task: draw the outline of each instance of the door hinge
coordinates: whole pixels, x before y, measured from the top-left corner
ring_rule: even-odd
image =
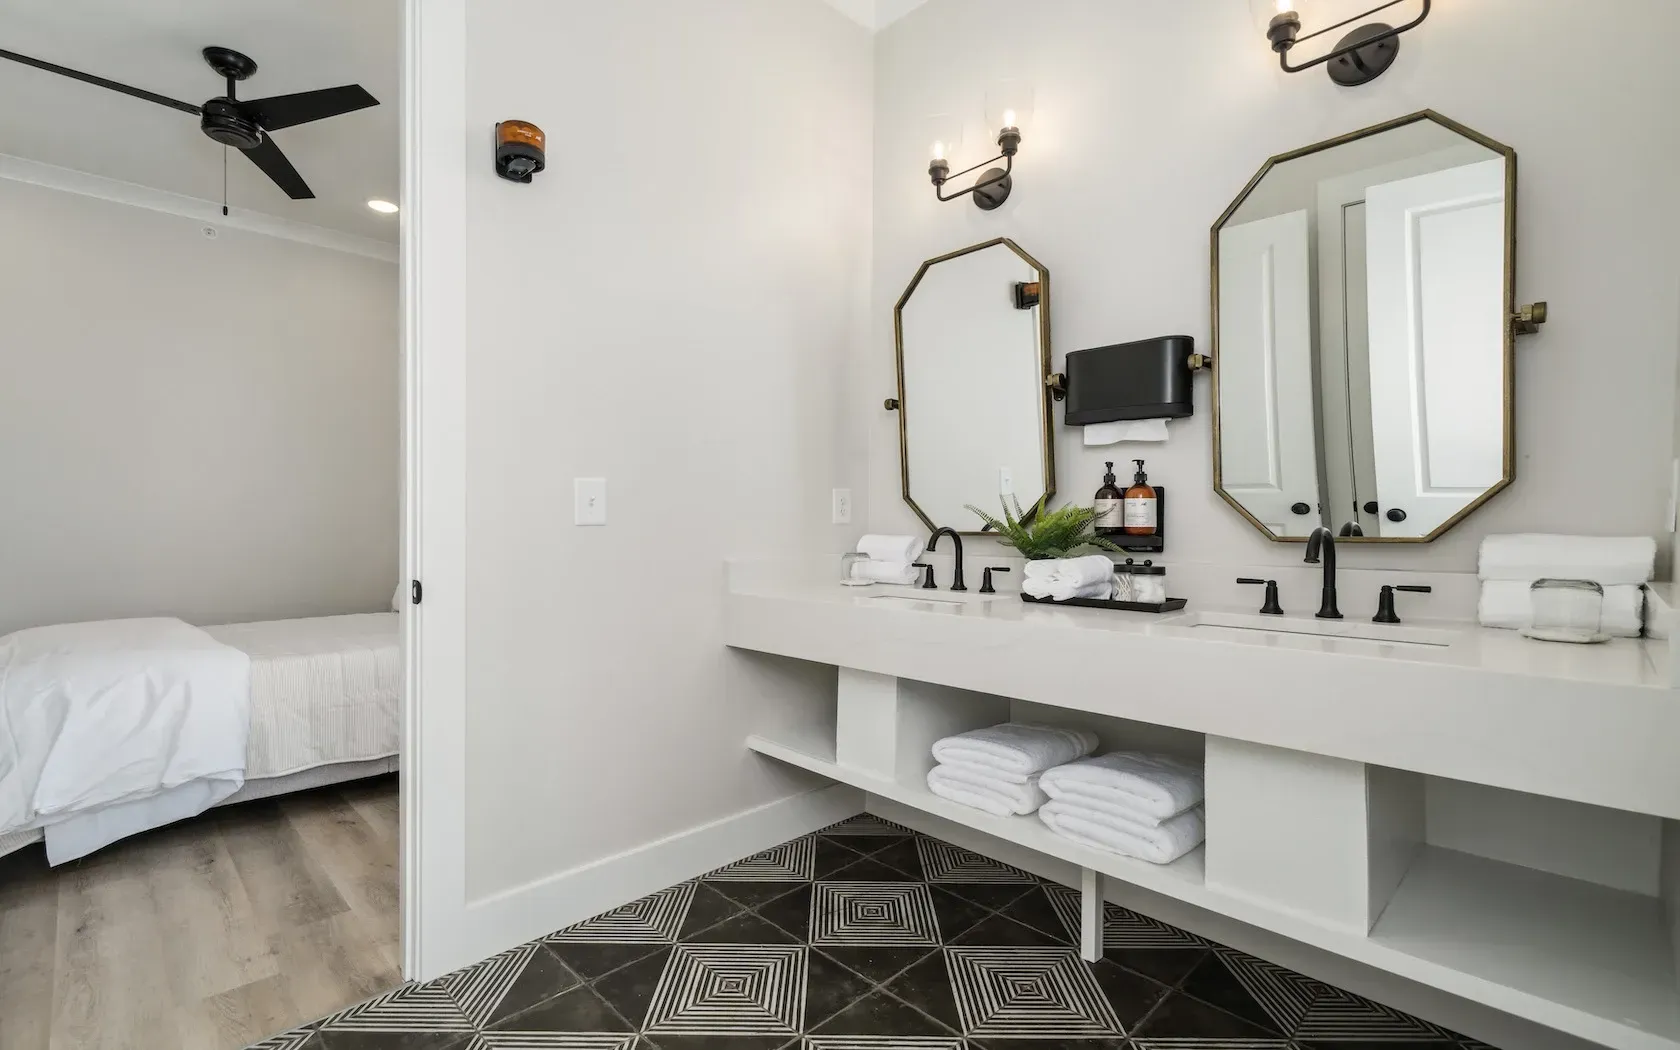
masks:
[[[421,604],[423,591],[421,581],[416,579],[411,581],[411,598],[412,604],[417,605]]]

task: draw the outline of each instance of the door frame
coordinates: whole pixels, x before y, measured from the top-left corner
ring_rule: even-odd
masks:
[[[466,214],[468,131],[466,116],[466,0],[403,0],[401,155],[402,159],[400,280],[403,359],[403,461],[402,562],[404,580],[423,581],[423,604],[404,605],[402,632],[405,659],[401,736],[401,894],[403,974],[409,980],[429,980],[473,961],[466,940],[465,452]]]

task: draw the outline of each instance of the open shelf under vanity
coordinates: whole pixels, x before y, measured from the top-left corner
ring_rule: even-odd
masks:
[[[860,789],[871,796],[1078,867],[1085,893],[1101,895],[1101,879],[1117,880],[1574,1036],[1620,1050],[1680,1050],[1680,998],[1671,921],[1680,838],[1674,821],[1023,701],[840,667],[831,692],[803,696],[745,744],[762,755]],[[1054,834],[1035,817],[998,817],[939,798],[925,786],[933,739],[1012,718],[1080,725],[1097,731],[1105,748],[1200,752],[1208,767],[1208,840],[1174,864],[1159,866],[1083,847]]]

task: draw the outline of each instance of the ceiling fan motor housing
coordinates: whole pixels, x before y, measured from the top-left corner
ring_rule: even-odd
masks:
[[[213,140],[224,145],[246,150],[259,146],[263,139],[262,131],[256,123],[242,115],[233,101],[227,98],[217,98],[208,101],[202,106],[201,130]]]

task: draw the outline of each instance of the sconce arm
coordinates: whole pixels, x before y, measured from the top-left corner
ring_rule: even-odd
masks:
[[[941,202],[948,202],[1004,181],[1012,174],[1013,155],[1009,154],[1000,154],[998,156],[946,177],[942,182],[936,184],[936,195]],[[948,196],[943,193],[943,184],[996,163],[1001,160],[1005,165],[1002,175],[978,181],[972,186]]]
[[[1418,16],[1412,21],[1359,41],[1355,44],[1338,48],[1324,55],[1299,65],[1291,65],[1288,59],[1289,51],[1302,42],[1341,28],[1403,2],[1405,0],[1389,0],[1367,11],[1300,37],[1288,48],[1279,52],[1280,67],[1287,73],[1297,73],[1324,64],[1342,56],[1402,34],[1420,25],[1430,13],[1433,0],[1422,0],[1422,9]]]

